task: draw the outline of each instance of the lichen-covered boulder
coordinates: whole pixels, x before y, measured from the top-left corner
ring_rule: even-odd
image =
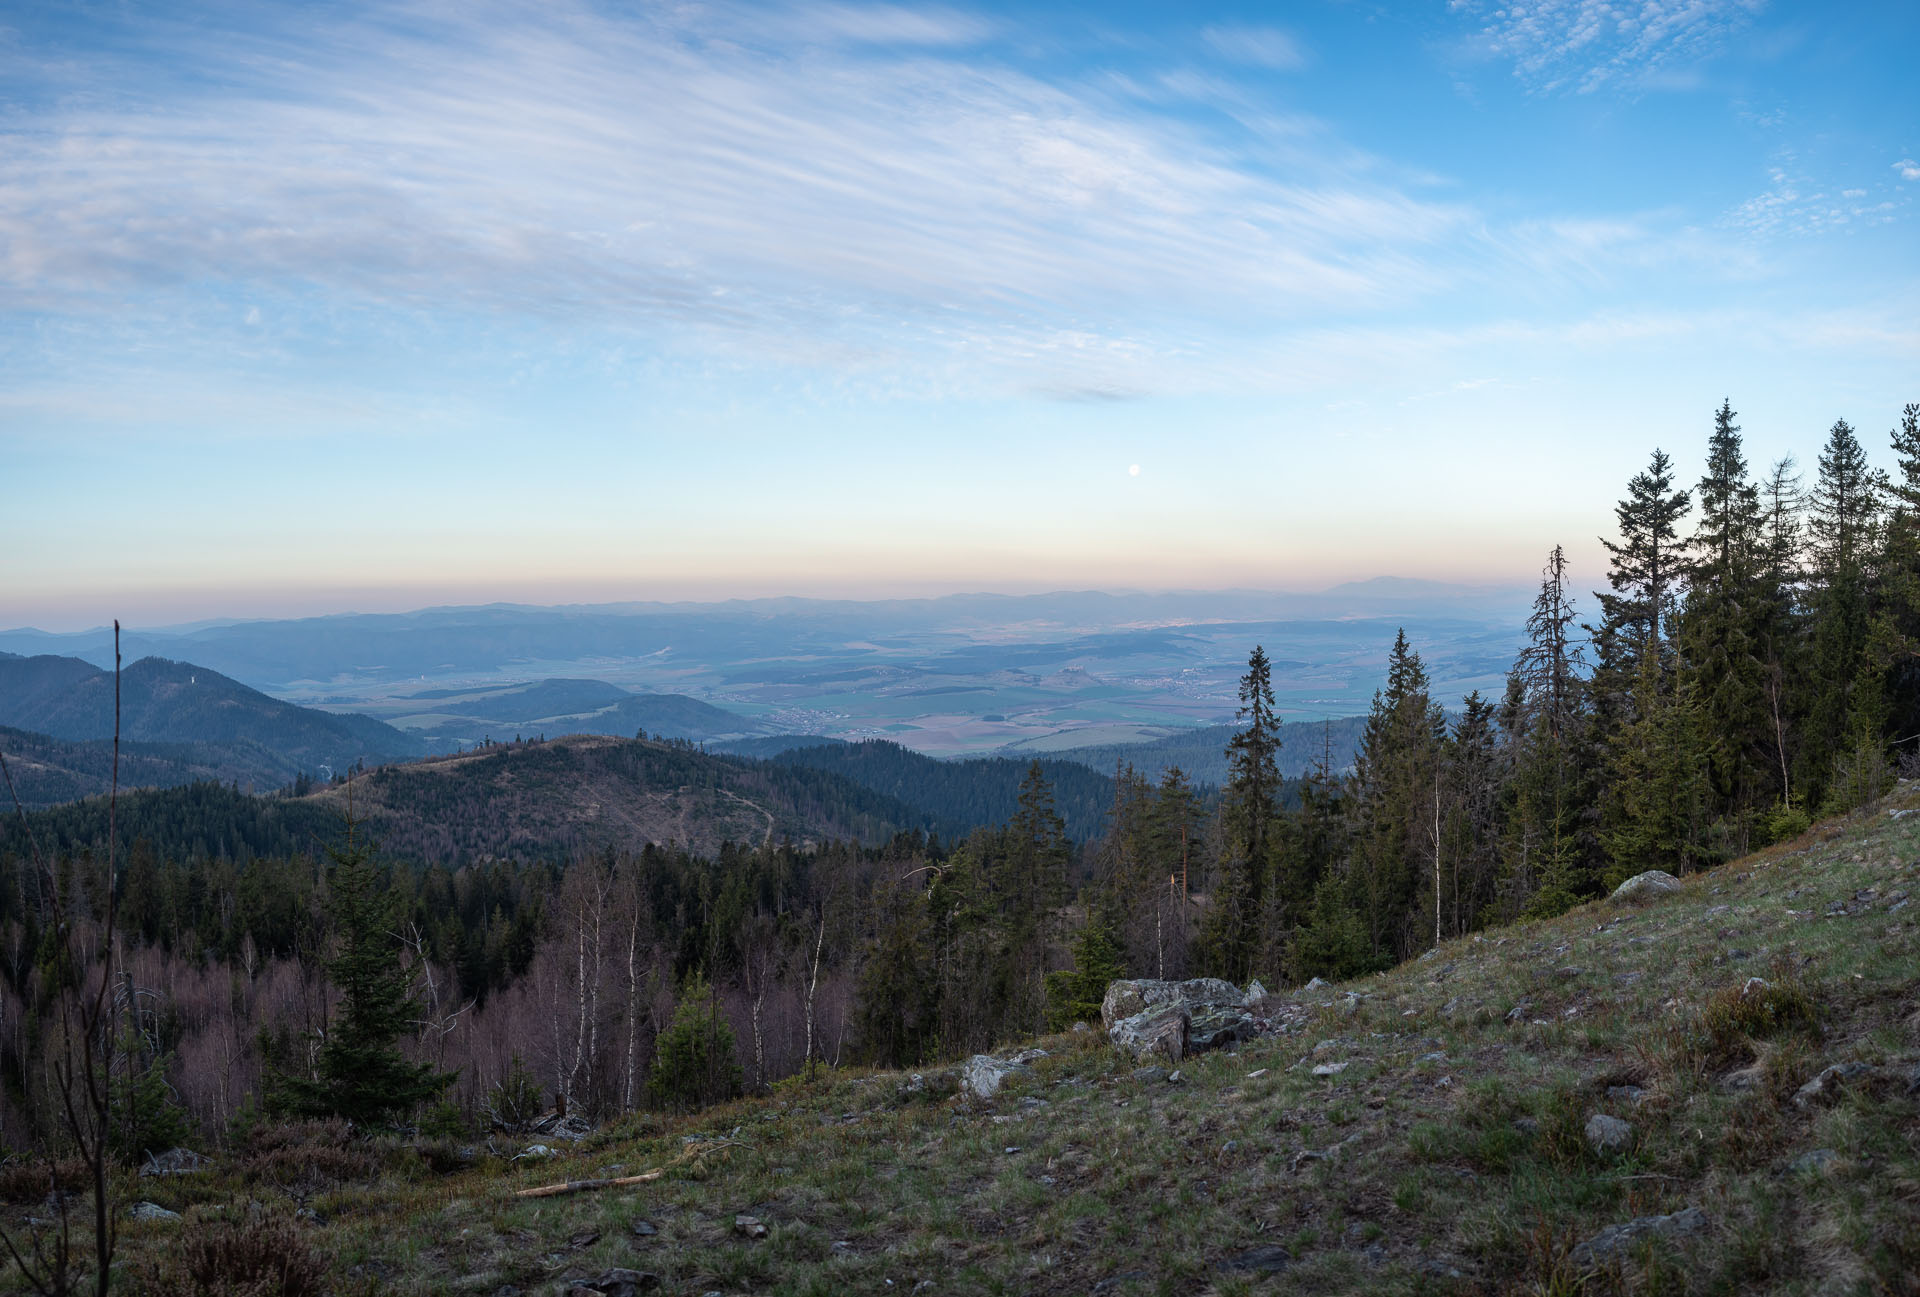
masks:
[[[988,1099],[994,1097],[1007,1080],[1016,1077],[1030,1077],[1034,1074],[1025,1061],[997,1058],[987,1055],[975,1055],[968,1060],[961,1070],[961,1084],[965,1091],[979,1098]]]
[[[1112,1043],[1137,1058],[1156,1056],[1175,1062],[1188,1055],[1251,1037],[1257,1024],[1246,1010],[1246,995],[1237,987],[1218,978],[1201,978],[1178,982],[1149,979],[1129,979],[1110,983],[1102,1002],[1102,1019]]]
[[[1650,870],[1634,876],[1621,883],[1611,895],[1610,899],[1617,903],[1644,903],[1678,891],[1681,886],[1680,881],[1672,875],[1660,870]]]
[[[1120,1020],[1109,1026],[1108,1033],[1111,1043],[1138,1059],[1161,1057],[1170,1062],[1179,1062],[1188,1052],[1189,1013],[1182,1004],[1176,1002],[1159,1006]]]

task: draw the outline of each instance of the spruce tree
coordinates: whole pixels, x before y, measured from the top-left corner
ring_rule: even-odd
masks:
[[[1887,515],[1880,560],[1876,651],[1884,666],[1883,696],[1889,732],[1897,742],[1908,742],[1920,729],[1920,403],[1908,403],[1889,437],[1898,468],[1889,485]]]
[[[1819,460],[1819,473],[1808,520],[1811,543],[1807,600],[1811,615],[1806,678],[1809,691],[1800,779],[1815,799],[1824,793],[1837,759],[1854,763],[1856,749],[1875,747],[1882,731],[1881,681],[1869,651],[1874,632],[1871,602],[1886,479],[1871,467],[1853,429],[1841,419],[1833,425]]]
[[[1229,780],[1223,796],[1224,840],[1207,926],[1206,945],[1208,964],[1220,976],[1239,983],[1252,976],[1266,930],[1285,921],[1269,915],[1268,876],[1271,871],[1280,778],[1277,766],[1280,723],[1275,710],[1270,664],[1261,646],[1255,646],[1240,684],[1238,717],[1247,726],[1228,741]]]
[[[1710,437],[1706,468],[1697,490],[1701,517],[1690,541],[1690,583],[1680,622],[1681,686],[1693,702],[1688,714],[1697,727],[1692,740],[1708,775],[1715,850],[1732,855],[1746,848],[1758,811],[1776,801],[1783,791],[1772,767],[1773,719],[1767,697],[1766,630],[1776,607],[1766,596],[1762,515],[1757,487],[1749,480],[1740,431],[1729,402],[1722,402]]]
[[[426,1063],[409,1063],[396,1042],[416,1025],[422,1008],[411,992],[397,931],[397,899],[382,888],[370,847],[359,835],[357,822],[349,817],[344,846],[328,848],[330,908],[339,948],[328,963],[328,976],[341,998],[324,1031],[313,1076],[289,1078],[284,1085],[292,1108],[305,1115],[342,1117],[360,1126],[392,1122],[439,1096],[455,1077]]]

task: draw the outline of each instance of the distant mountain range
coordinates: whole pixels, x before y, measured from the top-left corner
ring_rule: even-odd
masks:
[[[771,727],[749,717],[679,694],[632,691],[595,679],[550,678],[528,683],[435,689],[388,699],[381,708],[392,724],[420,738],[437,751],[446,751],[483,739],[581,734],[634,737],[641,733],[703,741],[765,736]]]
[[[409,760],[486,736],[510,739],[517,724],[528,736],[588,733],[632,737],[643,729],[650,735],[693,739],[760,734],[760,724],[695,699],[669,694],[637,694],[596,681],[556,679],[491,691],[465,691],[433,704],[448,713],[448,725],[431,734],[361,715],[302,707],[269,696],[202,666],[147,657],[124,668],[121,678],[122,787],[171,787],[211,778],[264,790],[286,785],[299,776],[343,772],[357,764],[374,765]],[[24,804],[41,807],[105,792],[110,782],[114,713],[113,674],[74,657],[0,655],[0,740]]]
[[[877,843],[905,830],[929,831],[954,841],[975,826],[1009,820],[1028,763],[1005,760],[943,763],[884,743],[854,745],[840,768],[715,755],[683,743],[576,735],[566,739],[494,745],[474,752],[379,767],[352,782],[353,809],[386,857],[454,866],[496,859],[567,861],[583,852],[672,842],[710,856],[728,841],[744,844],[849,840]],[[313,851],[341,838],[349,790],[339,783],[302,795],[248,796],[226,786],[200,783],[127,795],[116,812],[122,848],[144,838],[161,855],[249,856]],[[23,832],[16,817],[0,817],[0,854],[27,851],[27,833],[42,850],[67,851],[104,844],[108,830],[104,799],[96,798],[36,811]],[[1097,832],[1113,791],[1111,780],[1083,767],[1061,762],[1055,796],[1072,835],[1083,838]],[[841,750],[832,744],[799,753]]]
[[[1122,763],[1154,781],[1175,765],[1196,785],[1223,788],[1228,778],[1227,742],[1242,728],[1233,724],[1194,728],[1149,741],[1052,748],[1008,747],[1000,755],[1017,759],[1040,757],[1050,761],[1078,763],[1110,776]],[[1281,748],[1276,761],[1283,778],[1297,779],[1315,770],[1324,762],[1336,776],[1352,768],[1366,723],[1364,715],[1318,721],[1288,722],[1281,726]]]
[[[132,755],[126,744],[162,744],[166,750],[142,752],[143,762],[123,769],[123,783],[180,783],[211,775],[273,788],[324,766],[343,771],[356,762],[376,763],[425,755],[424,742],[372,718],[301,707],[275,699],[205,667],[148,657],[124,668],[120,682],[120,728],[124,758]],[[91,745],[112,739],[115,729],[114,674],[73,658],[0,656],[0,724],[71,744]],[[105,790],[98,762],[85,748],[52,749],[43,744],[38,750],[45,759],[63,761],[79,787],[91,781]]]

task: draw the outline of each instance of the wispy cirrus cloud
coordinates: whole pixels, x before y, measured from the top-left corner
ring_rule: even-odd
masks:
[[[1590,93],[1607,86],[1643,86],[1651,81],[1666,82],[1683,75],[1674,65],[1708,56],[1746,26],[1763,5],[1761,0],[1450,0],[1449,9],[1479,23],[1478,35],[1487,53],[1511,62],[1516,76],[1532,89],[1544,92],[1563,90]]]
[[[1301,156],[1289,175],[1263,174],[1173,119],[1122,110],[1093,92],[944,52],[986,33],[977,20],[835,6],[786,18],[825,43],[748,45],[737,14],[665,10],[622,21],[582,8],[489,6],[438,10],[404,25],[369,18],[330,27],[315,19],[237,35],[210,52],[198,33],[146,30],[153,52],[199,60],[191,85],[151,97],[115,88],[112,76],[9,119],[0,169],[0,278],[16,301],[65,308],[102,294],[189,282],[303,282],[386,300],[456,299],[537,311],[595,311],[732,325],[796,315],[1113,310],[1140,303],[1213,310],[1223,302],[1270,312],[1338,302],[1402,300],[1437,283],[1424,252],[1463,221],[1461,210],[1394,190],[1330,157]]]

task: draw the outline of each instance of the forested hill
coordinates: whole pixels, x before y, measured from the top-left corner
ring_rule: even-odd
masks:
[[[0,752],[5,758],[15,791],[26,808],[48,807],[107,792],[113,777],[113,750],[111,740],[64,740],[0,725]],[[122,790],[175,787],[201,781],[244,782],[256,778],[257,763],[233,759],[212,745],[121,742],[119,783]],[[10,802],[0,809],[11,810]]]
[[[352,782],[353,808],[386,857],[455,866],[491,859],[565,860],[585,851],[672,842],[709,857],[727,840],[747,845],[832,840],[882,841],[902,831],[933,829],[954,837],[972,825],[952,824],[833,772],[712,756],[683,743],[574,736],[559,740],[493,745],[475,752],[377,768]],[[340,783],[298,796],[251,797],[216,784],[123,796],[117,812],[122,848],[144,837],[160,856],[242,857],[310,851],[341,836],[348,790]],[[107,833],[104,797],[30,814],[26,832],[14,816],[0,820],[0,855],[29,856],[28,831],[41,851],[64,853],[104,843]]]
[[[1032,760],[1001,757],[940,761],[882,739],[857,743],[796,747],[773,756],[768,764],[834,773],[873,791],[919,808],[944,828],[943,836],[953,837],[953,829],[1006,823],[1013,819]],[[1040,761],[1042,775],[1052,787],[1055,804],[1070,839],[1083,843],[1101,834],[1114,796],[1113,779],[1076,762],[1047,759]]]
[[[1228,782],[1227,743],[1242,728],[1231,724],[1191,729],[1147,742],[1099,744],[1040,752],[1008,747],[999,755],[1024,761],[1040,755],[1050,762],[1072,762],[1109,775],[1124,763],[1149,780],[1156,780],[1169,769],[1177,767],[1197,786],[1219,788]],[[1316,770],[1324,760],[1335,775],[1351,768],[1367,721],[1362,715],[1321,721],[1293,721],[1280,725],[1280,749],[1275,755],[1276,768],[1283,777],[1296,780]]]
[[[123,741],[204,745],[195,762],[270,788],[325,765],[341,771],[358,762],[374,763],[421,755],[427,750],[420,740],[372,718],[300,707],[274,698],[201,666],[147,657],[124,668],[120,684],[120,733]],[[110,739],[115,731],[114,674],[73,658],[38,656],[0,658],[0,724],[74,742]]]

